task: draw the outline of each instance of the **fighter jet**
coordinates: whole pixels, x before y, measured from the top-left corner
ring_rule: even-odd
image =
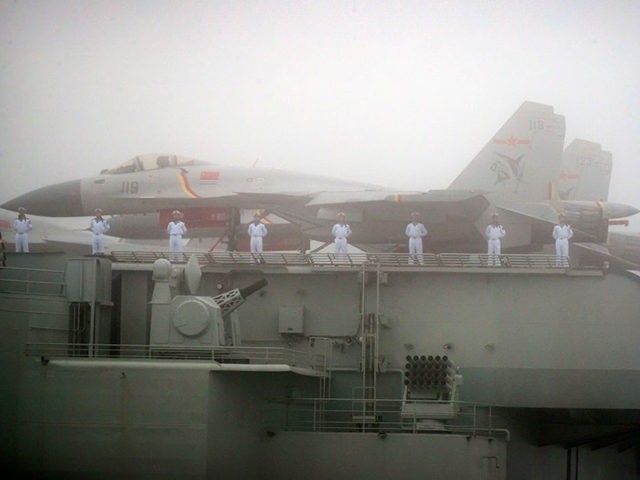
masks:
[[[556,199],[549,199],[550,182],[560,177],[565,128],[564,117],[554,113],[553,107],[526,101],[502,127],[446,190],[400,191],[379,186],[288,171],[220,165],[175,155],[151,154],[138,156],[95,177],[81,179],[41,188],[5,203],[2,207],[14,210],[22,206],[34,213],[50,216],[89,215],[98,207],[111,214],[157,213],[162,216],[177,208],[189,215],[216,215],[223,210],[227,222],[233,223],[239,209],[264,209],[300,226],[302,233],[310,239],[331,242],[330,225],[335,222],[338,212],[344,212],[353,231],[351,242],[359,246],[390,245],[406,245],[405,229],[411,211],[418,211],[429,231],[428,247],[433,251],[478,251],[486,248],[483,233],[493,214],[498,213],[508,233],[503,242],[503,251],[530,250],[532,246],[548,239],[550,229],[560,211],[575,212],[574,232],[592,240],[602,239],[609,220],[634,215],[638,210],[628,205]],[[597,208],[602,222],[582,222],[582,212]]]

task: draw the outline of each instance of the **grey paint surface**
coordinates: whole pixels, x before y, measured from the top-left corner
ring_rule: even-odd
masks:
[[[65,367],[23,355],[26,340],[53,341],[54,329],[33,327],[62,327],[67,306],[64,300],[0,293],[1,372],[2,454],[25,470],[37,473],[48,472],[68,478],[100,477],[139,478],[296,478],[313,470],[319,478],[388,478],[390,471],[408,478],[425,471],[442,478],[482,478],[489,457],[496,456],[502,470],[495,478],[532,479],[564,475],[566,454],[560,444],[537,448],[535,417],[502,416],[498,426],[512,431],[512,440],[505,445],[497,439],[490,447],[486,439],[431,438],[427,435],[389,434],[384,441],[375,434],[290,432],[277,430],[272,438],[265,432],[281,423],[286,396],[317,396],[317,381],[291,374],[209,372],[168,366],[148,368],[123,360],[116,367]],[[620,409],[632,415],[637,406],[639,360],[635,356],[638,311],[637,282],[616,274],[583,277],[544,275],[408,273],[392,272],[380,290],[380,313],[385,315],[380,334],[384,370],[379,379],[379,396],[399,398],[403,357],[409,353],[447,354],[459,365],[466,381],[461,391],[465,399],[504,405],[506,412],[573,409]],[[265,268],[265,272],[206,272],[199,294],[214,295],[218,279],[228,287],[244,286],[263,274],[270,280],[265,295],[252,295],[238,311],[247,344],[305,345],[304,338],[277,334],[277,311],[282,304],[305,305],[305,334],[333,334],[332,357],[335,366],[346,370],[333,371],[332,392],[335,396],[347,395],[360,382],[358,342],[346,345],[343,335],[353,335],[359,324],[361,285],[352,270],[333,274],[290,274]],[[634,478],[635,458],[627,452],[620,454],[613,447],[592,452],[581,447],[580,479]],[[376,312],[375,281],[366,284],[364,313]],[[129,313],[122,316],[124,324],[137,319],[142,303],[138,298]],[[144,272],[120,272],[131,277],[124,285],[143,285]],[[588,332],[586,339],[576,337],[576,332]],[[125,314],[131,302],[122,301]]]

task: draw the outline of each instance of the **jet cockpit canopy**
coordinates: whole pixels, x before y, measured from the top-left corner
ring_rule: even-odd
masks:
[[[202,165],[210,163],[188,157],[174,155],[160,154],[143,154],[135,157],[124,162],[115,168],[103,170],[101,174],[121,174],[159,169],[162,168]]]

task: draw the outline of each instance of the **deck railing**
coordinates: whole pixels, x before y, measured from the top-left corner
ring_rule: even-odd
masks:
[[[499,265],[495,266],[490,265],[488,254],[472,253],[449,253],[413,255],[406,253],[351,253],[347,254],[321,253],[306,254],[293,252],[267,252],[259,254],[244,252],[213,252],[209,253],[191,252],[170,253],[166,252],[142,252],[114,251],[109,258],[120,263],[152,263],[161,257],[177,264],[184,264],[194,255],[201,266],[259,266],[263,265],[274,266],[344,267],[378,266],[385,267],[429,268],[509,268],[542,269],[553,268],[568,269],[570,264],[568,257],[560,259],[554,255],[536,254],[507,254],[499,256]]]
[[[503,437],[509,440],[509,432],[500,426],[500,422],[491,406],[484,406],[470,402],[425,400],[381,399],[339,398],[289,398],[285,400],[272,400],[270,407],[271,423],[266,427],[275,430],[323,432],[337,432],[418,433],[431,432]],[[433,411],[441,411],[443,406],[454,413],[449,419],[433,419],[407,412]]]
[[[280,347],[253,347],[243,346],[235,347],[217,346],[159,345],[107,344],[67,343],[27,343],[25,352],[27,356],[38,357],[47,360],[58,358],[67,359],[85,358],[89,359],[152,360],[198,361],[228,364],[263,365],[285,365],[322,371],[327,367],[324,357],[309,351]]]

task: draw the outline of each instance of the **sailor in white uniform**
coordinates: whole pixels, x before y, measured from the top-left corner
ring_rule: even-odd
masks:
[[[250,249],[251,253],[262,253],[263,249],[263,239],[268,233],[266,226],[261,222],[261,217],[257,212],[254,216],[254,223],[249,224],[247,232],[250,237]]]
[[[182,235],[186,234],[187,230],[185,224],[181,220],[182,215],[180,211],[176,210],[172,211],[173,219],[167,226],[167,232],[169,235],[169,252],[183,252]]]
[[[335,250],[335,254],[343,255],[347,253],[348,241],[347,239],[349,238],[352,232],[350,226],[347,224],[345,222],[346,217],[344,213],[338,213],[338,222],[332,228],[332,234],[335,238],[334,243]]]
[[[409,237],[409,252],[410,256],[408,260],[409,264],[416,263],[423,264],[423,243],[422,238],[426,236],[428,232],[425,226],[418,221],[420,216],[418,212],[412,212],[411,217],[412,221],[407,226],[405,230],[406,237]]]
[[[555,240],[556,258],[556,267],[568,267],[569,245],[569,239],[573,237],[573,232],[569,224],[566,223],[566,218],[564,214],[559,214],[559,224],[554,226],[552,235]]]
[[[18,217],[14,219],[12,227],[15,232],[15,244],[16,252],[20,252],[29,253],[28,234],[33,228],[30,220],[26,216],[26,211],[24,207],[20,207],[18,210]]]
[[[500,266],[501,240],[506,234],[504,227],[499,222],[498,214],[493,214],[492,219],[492,223],[486,227],[485,234],[488,244],[488,266]]]
[[[90,230],[92,233],[92,255],[104,255],[104,235],[110,230],[110,226],[106,219],[103,219],[102,215],[103,211],[98,207],[95,211],[95,218],[91,219],[90,226]]]

